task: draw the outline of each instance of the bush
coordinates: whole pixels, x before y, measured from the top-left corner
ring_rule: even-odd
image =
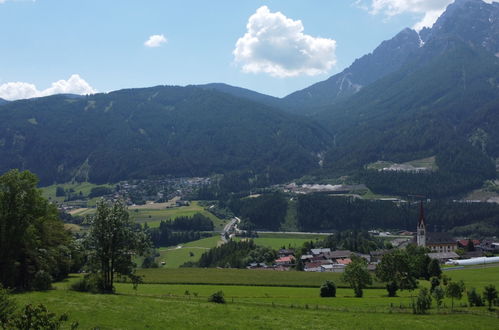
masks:
[[[475,306],[479,307],[480,306],[484,306],[484,303],[481,296],[477,293],[475,288],[472,288],[471,290],[467,292],[468,301],[470,306],[471,307]]]
[[[7,328],[22,329],[61,329],[63,323],[67,322],[68,318],[67,314],[56,315],[55,313],[49,312],[45,306],[41,304],[34,306],[29,304],[15,317],[11,319],[7,325]],[[78,326],[78,322],[74,322],[70,325],[70,329],[76,329]]]
[[[425,314],[427,310],[431,308],[432,297],[431,296],[428,289],[424,288],[422,288],[419,293],[414,310],[414,314]]]
[[[43,270],[39,270],[35,275],[32,283],[33,287],[35,290],[44,291],[51,289],[53,280],[52,276],[47,272]]]
[[[70,290],[81,292],[99,293],[104,292],[103,287],[103,283],[99,276],[95,275],[91,274],[93,275],[87,275],[83,278],[75,282],[70,285]]]
[[[386,287],[388,294],[389,297],[395,297],[396,295],[397,289],[398,291],[398,286],[396,282],[394,281],[387,283]]]
[[[9,319],[16,309],[16,304],[14,300],[10,295],[10,291],[6,289],[5,290],[1,284],[0,285],[0,325],[3,329],[4,324],[6,324]]]
[[[335,283],[330,281],[325,281],[320,288],[320,296],[323,297],[335,297],[336,295],[336,287]]]
[[[430,283],[431,281],[431,287],[430,292],[433,293],[434,289],[440,285],[440,279],[437,277],[431,277]]]
[[[214,293],[208,298],[209,303],[210,302],[212,302],[221,304],[225,304],[225,300],[223,291],[218,291]]]

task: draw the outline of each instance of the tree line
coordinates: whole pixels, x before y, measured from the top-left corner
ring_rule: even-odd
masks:
[[[145,231],[149,234],[153,245],[156,247],[171,246],[191,241],[197,240],[201,238],[211,236],[211,233],[203,233],[203,231],[213,231],[214,227],[212,220],[200,213],[196,213],[191,217],[184,216],[176,218],[173,220],[161,220],[159,227],[151,228],[146,224],[144,226]]]

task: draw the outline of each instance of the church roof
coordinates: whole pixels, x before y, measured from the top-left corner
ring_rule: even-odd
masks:
[[[426,233],[426,245],[437,244],[457,244],[456,240],[449,234],[444,232],[429,232],[431,233]]]

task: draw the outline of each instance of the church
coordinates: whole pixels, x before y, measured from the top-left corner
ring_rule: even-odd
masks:
[[[439,232],[435,232],[431,233],[427,231],[426,226],[426,220],[425,220],[423,203],[421,200],[417,229],[416,242],[417,246],[428,247],[432,252],[436,252],[440,253],[445,252],[454,252],[458,248],[457,241],[454,239],[447,233]]]

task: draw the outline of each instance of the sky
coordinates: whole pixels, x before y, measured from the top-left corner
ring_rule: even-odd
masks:
[[[274,96],[281,97],[323,80],[345,69],[356,59],[370,52],[384,40],[390,39],[406,27],[420,29],[424,26],[431,26],[452,0],[285,0],[267,1],[245,0],[181,0],[130,0],[0,0],[0,97],[9,100],[45,96],[58,93],[90,94],[128,88],[147,87],[159,85],[183,85],[219,82],[250,89]]]

